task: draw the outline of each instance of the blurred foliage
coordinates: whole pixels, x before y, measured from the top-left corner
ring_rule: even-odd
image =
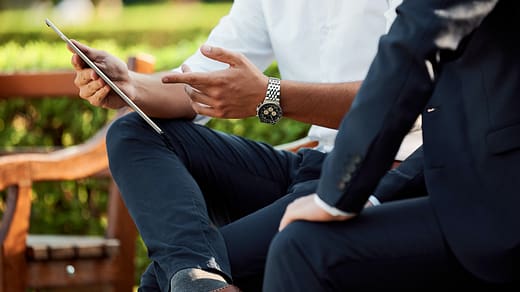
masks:
[[[156,71],[168,70],[178,66],[203,43],[209,31],[229,9],[230,3],[206,4],[197,3],[175,4],[171,1],[165,4],[143,5],[138,4],[127,7],[116,17],[109,19],[96,19],[84,26],[60,25],[64,32],[90,46],[105,50],[123,59],[142,52],[152,54],[156,60]],[[44,147],[48,149],[79,144],[92,136],[114,116],[115,111],[94,107],[81,100],[63,98],[26,101],[14,98],[6,101],[0,101],[0,147],[4,152],[22,148]],[[34,233],[103,234],[107,221],[106,207],[109,182],[105,179],[87,179],[76,181],[39,183],[34,186],[30,231]],[[44,14],[38,17],[23,11],[0,11],[0,72],[32,71],[70,69],[70,53],[53,32],[43,24]],[[304,136],[309,126],[286,118],[276,125],[261,124],[254,117],[242,120],[213,119],[207,125],[218,130],[273,144],[285,143]],[[138,238],[136,281],[149,262],[142,240]],[[275,62],[264,72],[270,76],[280,76]],[[0,217],[6,207],[0,199]],[[5,190],[0,196],[5,198]]]
[[[23,44],[37,40],[47,42],[57,42],[56,34],[44,24],[45,18],[50,18],[65,33],[72,38],[84,40],[90,43],[95,40],[110,40],[122,47],[132,46],[136,44],[145,44],[155,47],[170,46],[184,40],[190,40],[197,36],[202,35],[206,36],[210,29],[216,25],[221,17],[229,11],[230,3],[216,3],[208,4],[196,2],[190,3],[177,3],[172,0],[164,4],[139,4],[126,6],[122,9],[109,9],[86,11],[69,11],[65,12],[56,9],[51,6],[37,6],[24,10],[10,10],[0,11],[0,44],[12,41]],[[76,20],[70,20],[70,14],[77,15]]]
[[[40,182],[34,185],[35,191],[33,197],[34,201],[31,211],[31,233],[52,234],[77,234],[98,235],[103,234],[107,223],[107,217],[106,210],[108,199],[106,191],[108,189],[109,179],[85,179],[75,182],[69,181],[56,183],[52,182]]]

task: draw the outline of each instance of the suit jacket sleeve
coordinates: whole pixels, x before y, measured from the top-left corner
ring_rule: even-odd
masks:
[[[397,167],[387,172],[379,182],[373,194],[379,201],[381,203],[408,198],[427,195],[427,191],[425,186],[423,160],[423,154],[422,147],[420,147],[415,151]]]
[[[380,39],[378,51],[372,63],[366,78],[350,110],[341,123],[333,151],[327,157],[324,163],[317,192],[321,199],[330,205],[347,212],[356,213],[361,211],[368,198],[373,192],[380,179],[390,167],[401,141],[425,106],[434,88],[435,76],[442,64],[442,52],[457,50],[462,40],[478,27],[484,18],[495,6],[498,0],[444,0],[406,0],[397,9],[397,17],[388,34]]]

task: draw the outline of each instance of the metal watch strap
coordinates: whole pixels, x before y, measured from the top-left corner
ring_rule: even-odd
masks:
[[[269,77],[268,80],[268,84],[265,97],[265,101],[270,101],[279,102],[280,100],[280,86],[281,82],[280,79],[273,77]]]
[[[281,92],[281,83],[280,79],[273,77],[268,77],[268,83],[264,101],[257,106],[257,115],[260,121],[264,123],[275,124],[280,120],[283,115],[283,112],[280,104]]]

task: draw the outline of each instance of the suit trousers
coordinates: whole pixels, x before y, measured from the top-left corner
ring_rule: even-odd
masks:
[[[277,150],[266,144],[223,133],[183,120],[156,120],[172,146],[167,146],[158,134],[135,113],[131,113],[115,121],[107,133],[107,147],[111,172],[122,194],[123,199],[147,247],[151,263],[141,278],[140,291],[168,291],[171,277],[180,269],[197,267],[219,273],[247,291],[253,291],[261,289],[267,251],[271,240],[278,230],[278,225],[287,204],[296,198],[315,191],[325,154],[315,150],[305,149],[295,153]]]
[[[469,291],[516,291],[512,284],[502,284],[486,283],[478,279],[465,270],[452,253],[444,238],[428,196],[399,200],[364,209],[360,215],[346,221],[323,223],[299,221],[291,223],[272,240],[266,265],[264,291],[302,291],[298,287],[305,287],[305,291],[443,291],[458,288],[465,288]]]

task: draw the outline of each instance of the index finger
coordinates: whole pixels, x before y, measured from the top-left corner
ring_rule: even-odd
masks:
[[[82,60],[80,56],[77,53],[71,46],[70,44],[67,44],[67,48],[70,52],[74,53],[73,54],[71,62],[74,68],[74,69],[79,70],[83,69],[87,67],[87,65],[84,60]],[[90,54],[91,48],[75,40],[72,39],[70,40],[77,49],[81,51],[85,54]]]
[[[287,225],[296,220],[296,218],[292,215],[294,215],[295,201],[294,201],[289,204],[288,204],[284,213],[280,221],[278,230],[280,231],[284,229]]]
[[[208,72],[188,72],[186,73],[174,73],[167,75],[163,76],[162,81],[164,83],[183,83],[188,84],[192,86],[204,86],[212,84],[212,81],[214,78],[213,74]]]

